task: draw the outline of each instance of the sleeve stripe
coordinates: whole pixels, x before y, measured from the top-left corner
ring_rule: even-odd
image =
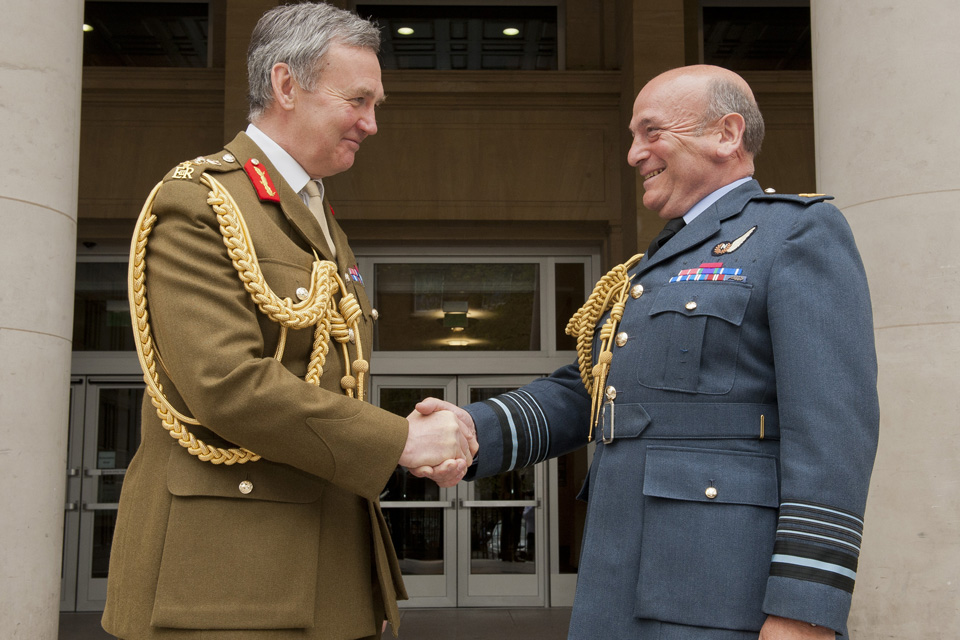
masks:
[[[524,402],[533,418],[532,422],[536,425],[537,441],[537,454],[529,463],[535,464],[546,459],[549,451],[549,432],[546,417],[541,407],[535,400],[531,394],[522,390],[517,390],[518,401]]]
[[[858,542],[862,539],[861,533],[853,529],[852,529],[838,525],[826,523],[812,519],[793,516],[780,515],[779,519],[781,522],[786,521],[794,521],[808,523],[812,525],[826,528],[837,529],[847,532],[853,536]]]
[[[542,408],[533,396],[521,389],[509,392],[482,402],[493,410],[500,426],[503,445],[503,455],[501,471],[507,471],[532,465],[547,459],[549,452],[549,434],[546,415]]]
[[[511,433],[511,423],[508,419],[501,403],[490,400],[484,400],[483,403],[489,407],[495,413],[498,422],[501,428],[501,437],[503,445],[503,456],[500,468],[502,470],[512,469],[512,466],[508,467],[511,459],[515,460],[516,454],[516,437],[515,430]],[[512,441],[513,449],[509,446]]]
[[[490,401],[500,407],[504,413],[503,416],[506,420],[510,431],[510,441],[512,445],[511,457],[509,465],[505,470],[511,470],[516,467],[518,450],[518,435],[516,426],[512,414],[509,409],[502,401],[497,398],[490,399]]]
[[[812,567],[782,562],[772,562],[770,572],[771,576],[797,579],[820,583],[852,593],[854,588],[855,581],[847,576],[840,575],[831,571],[825,571]]]
[[[783,502],[780,507],[793,507],[801,509],[811,509],[834,514],[848,520],[853,520],[862,529],[864,523],[862,519],[850,513],[832,508],[827,507],[813,503]]]
[[[798,541],[779,540],[775,543],[774,554],[798,558],[803,558],[844,568],[849,571],[855,576],[858,563],[858,556],[848,553],[827,548],[814,543]]]
[[[813,568],[840,574],[852,580],[856,579],[856,572],[841,566],[823,562],[807,558],[777,554],[772,557],[773,562]]]
[[[853,550],[859,555],[860,550],[858,546],[833,538],[796,530],[778,529],[777,534],[778,540],[781,536],[781,534],[785,534],[793,536],[798,536],[814,538],[827,542],[848,547]]]

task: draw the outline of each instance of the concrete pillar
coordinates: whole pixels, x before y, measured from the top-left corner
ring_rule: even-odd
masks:
[[[0,136],[3,152],[0,156],[0,506],[0,637],[5,639],[56,640],[58,627],[67,427],[75,258],[83,3],[72,0],[5,0],[3,13],[7,19],[0,42]]]
[[[881,426],[880,446],[869,497],[861,559],[850,626],[852,638],[900,638],[951,639],[960,637],[960,404],[960,170],[955,147],[960,135],[960,41],[956,36],[960,6],[955,0],[812,0],[812,19],[818,191],[834,194],[854,230],[871,285],[880,372]]]

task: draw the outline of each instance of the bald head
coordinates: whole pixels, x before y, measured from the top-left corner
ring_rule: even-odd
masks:
[[[701,133],[706,126],[731,113],[738,113],[744,118],[745,126],[743,137],[743,149],[752,156],[759,153],[765,133],[764,122],[749,84],[737,73],[721,67],[710,65],[691,65],[669,70],[651,80],[644,89],[671,86],[684,87],[701,109]]]
[[[670,70],[657,76],[645,85],[637,97],[630,126],[633,140],[627,161],[638,170],[643,180],[645,205],[667,219],[682,215],[701,199],[715,190],[736,180],[754,174],[753,158],[760,148],[764,133],[763,121],[749,86],[739,75],[723,68],[706,65],[697,65]]]

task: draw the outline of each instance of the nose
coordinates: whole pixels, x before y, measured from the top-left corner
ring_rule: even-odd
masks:
[[[365,112],[358,122],[358,126],[365,135],[375,135],[378,129],[376,121],[376,116],[374,108],[372,107]]]
[[[627,155],[628,164],[633,167],[638,167],[642,161],[646,159],[649,155],[647,148],[643,141],[642,136],[634,136],[633,140]]]

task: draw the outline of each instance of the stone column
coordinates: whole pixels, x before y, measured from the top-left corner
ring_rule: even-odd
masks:
[[[3,152],[0,158],[0,499],[0,637],[5,639],[56,640],[58,631],[60,581],[75,258],[83,3],[70,0],[6,0],[4,15],[9,19],[0,42],[0,132]]]
[[[869,497],[862,553],[850,624],[852,638],[960,638],[960,438],[960,168],[956,148],[960,135],[960,42],[955,31],[960,22],[960,4],[952,0],[812,0],[812,19],[818,191],[834,194],[854,230],[871,285],[880,373],[881,425],[880,446]]]

